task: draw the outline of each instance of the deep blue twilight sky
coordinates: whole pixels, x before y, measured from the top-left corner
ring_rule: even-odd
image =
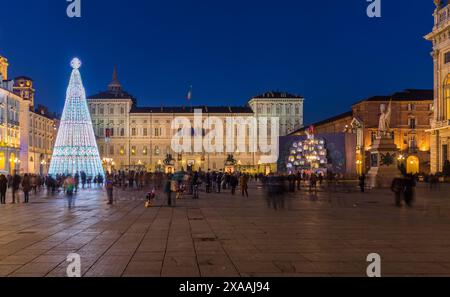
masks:
[[[69,19],[66,15],[67,0],[25,0],[19,1],[1,0],[0,37],[0,55],[6,56],[10,63],[10,77],[25,75],[34,78],[37,91],[36,102],[48,105],[55,111],[62,112],[72,57],[77,56],[83,61],[82,74],[87,93],[92,94],[105,89],[111,78],[113,65],[118,64],[119,78],[126,90],[137,97],[139,105],[176,105],[187,104],[185,98],[189,85],[193,85],[193,104],[230,105],[244,105],[251,96],[270,90],[284,90],[305,96],[305,124],[347,111],[352,103],[369,96],[388,93],[408,88],[432,88],[432,74],[431,45],[422,38],[433,26],[433,0],[402,1],[382,0],[382,19],[369,19],[366,14],[367,0],[276,0],[82,0],[82,19]]]

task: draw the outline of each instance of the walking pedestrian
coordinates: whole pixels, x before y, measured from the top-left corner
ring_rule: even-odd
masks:
[[[365,191],[365,185],[366,175],[364,173],[359,177],[359,182],[360,190],[363,194]]]
[[[404,194],[404,200],[408,207],[412,207],[412,206],[414,199],[414,193],[415,193],[414,189],[416,185],[416,182],[413,176],[412,175],[408,175],[404,180],[404,191],[403,196]]]
[[[198,189],[200,181],[198,172],[195,172],[193,175],[192,179],[192,183],[193,189],[192,187],[193,193],[193,199],[198,199],[199,197],[199,193]]]
[[[69,209],[72,208],[73,204],[73,195],[74,193],[75,183],[74,179],[70,176],[66,178],[64,182],[64,187],[66,190],[66,194],[68,198],[68,207]]]
[[[22,188],[24,195],[24,203],[29,203],[29,193],[31,190],[31,182],[30,178],[28,174],[25,174],[22,181]]]
[[[317,177],[315,173],[314,172],[312,173],[311,174],[309,178],[310,185],[309,190],[311,192],[313,188],[315,193],[317,192]]]
[[[165,192],[167,196],[167,200],[168,206],[172,206],[171,195],[172,191],[171,186],[171,182],[170,178],[168,178],[165,184],[164,188],[164,192]]]
[[[16,194],[19,189],[21,181],[21,177],[16,172],[12,178],[12,203],[15,204],[16,202]]]
[[[219,193],[221,192],[221,187],[222,179],[223,175],[222,172],[219,172],[216,177],[216,181],[217,189],[216,187],[217,193]]]
[[[391,185],[391,189],[394,193],[395,197],[395,204],[397,207],[401,207],[402,194],[404,193],[404,182],[403,178],[394,178],[392,183]]]
[[[114,183],[112,175],[108,175],[106,178],[105,186],[106,188],[108,200],[108,205],[112,205],[113,203],[113,197]]]
[[[7,189],[8,181],[5,175],[3,174],[1,174],[0,177],[0,202],[1,204],[5,204],[6,202],[6,193]]]
[[[242,196],[249,198],[248,191],[248,176],[244,174],[240,177],[240,183]]]
[[[233,174],[230,178],[231,194],[234,195],[235,195],[236,187],[237,187],[239,182],[238,179],[237,175],[235,174]]]
[[[38,180],[36,175],[32,175],[30,178],[31,188],[34,192],[35,196],[37,194]]]

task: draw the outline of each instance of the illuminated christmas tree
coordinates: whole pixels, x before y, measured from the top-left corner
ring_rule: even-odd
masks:
[[[72,175],[84,171],[86,175],[94,177],[100,174],[104,177],[104,172],[102,166],[94,133],[91,119],[86,100],[86,96],[79,69],[81,66],[81,62],[78,58],[74,58],[71,63],[73,69],[71,75],[66,95],[66,101],[54,149],[49,171],[49,175],[64,174],[68,174]]]

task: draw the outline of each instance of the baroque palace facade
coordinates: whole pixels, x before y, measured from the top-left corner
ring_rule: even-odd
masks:
[[[107,170],[142,170],[155,171],[162,170],[169,154],[173,158],[174,169],[213,170],[224,169],[229,154],[225,152],[209,153],[175,153],[172,148],[171,143],[174,133],[171,126],[172,120],[178,117],[185,117],[193,123],[194,117],[194,110],[201,110],[204,120],[211,117],[216,117],[225,122],[227,117],[251,117],[255,116],[276,117],[280,118],[280,135],[299,129],[303,124],[303,97],[279,92],[269,92],[251,99],[247,106],[241,106],[159,107],[138,107],[136,99],[124,90],[118,80],[116,68],[113,74],[113,78],[106,91],[88,97],[88,103],[101,157]],[[240,152],[236,150],[232,153],[236,169],[248,172],[272,172],[276,170],[276,164],[265,164],[260,161],[261,153],[257,152]],[[235,143],[239,142],[235,133],[234,138]]]
[[[387,96],[375,96],[359,101],[352,106],[350,111],[313,124],[316,135],[325,134],[350,133],[356,135],[356,147],[348,148],[356,154],[354,172],[358,174],[366,173],[370,168],[370,150],[377,135],[381,104],[392,105],[391,124],[391,129],[394,141],[400,153],[399,162],[403,163],[409,173],[430,173],[430,135],[428,131],[431,127],[434,112],[433,95],[433,90],[424,90],[410,89]],[[302,135],[306,133],[306,128],[302,128],[290,135]]]
[[[49,113],[45,107],[39,105],[36,109],[34,104],[35,92],[32,79],[24,76],[17,77],[12,80],[8,80],[8,60],[4,57],[0,56],[0,173],[8,174],[19,173],[25,173],[46,174],[47,172],[57,131],[58,119],[54,114]]]
[[[433,173],[442,172],[445,161],[450,160],[450,4],[443,6],[442,1],[436,0],[435,3],[437,7],[434,13],[434,26],[431,33],[425,36],[427,40],[432,42],[433,48],[432,55],[434,66],[434,99],[435,111],[430,131],[431,135],[431,170]]]

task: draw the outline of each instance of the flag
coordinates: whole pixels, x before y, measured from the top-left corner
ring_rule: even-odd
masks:
[[[191,85],[186,96],[186,98],[189,102],[192,98],[192,87]]]

